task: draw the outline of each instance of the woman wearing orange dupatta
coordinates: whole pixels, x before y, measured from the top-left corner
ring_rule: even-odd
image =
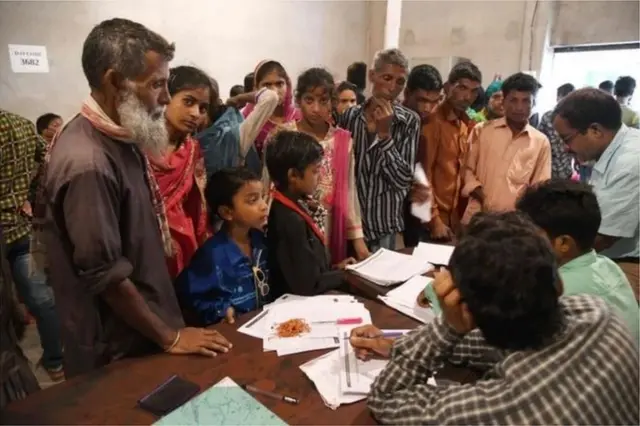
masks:
[[[172,279],[176,278],[183,268],[188,265],[197,248],[209,237],[206,207],[203,195],[206,178],[203,159],[198,142],[190,136],[196,131],[206,115],[212,89],[209,77],[197,68],[186,66],[171,69],[168,86],[172,99],[166,110],[166,122],[169,133],[171,150],[160,157],[150,158],[151,165],[163,199],[173,247],[173,255],[167,258],[167,263]]]

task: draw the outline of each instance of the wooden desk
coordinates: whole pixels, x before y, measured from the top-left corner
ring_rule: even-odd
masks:
[[[235,345],[230,353],[212,358],[193,356],[174,356],[162,354],[145,358],[123,360],[89,374],[75,378],[34,394],[22,401],[15,402],[6,407],[0,415],[0,422],[4,424],[150,424],[157,420],[155,416],[137,407],[137,400],[149,392],[171,375],[176,374],[200,385],[203,391],[227,376],[239,383],[251,383],[300,398],[302,403],[296,406],[260,396],[254,396],[289,424],[374,424],[364,402],[343,406],[334,411],[325,406],[313,384],[298,367],[302,364],[329,351],[324,350],[279,357],[273,352],[263,353],[261,340],[236,332],[237,327],[253,317],[255,313],[242,317],[235,325],[219,324],[213,327],[225,335]],[[374,324],[382,328],[415,328],[419,323],[380,304],[369,301],[363,301],[371,313]],[[438,373],[438,377],[467,383],[476,377],[471,371],[450,367]]]

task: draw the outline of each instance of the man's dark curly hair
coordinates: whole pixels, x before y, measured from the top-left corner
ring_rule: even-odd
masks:
[[[562,317],[558,299],[559,295],[559,281],[555,256],[548,241],[534,224],[523,214],[515,212],[497,214],[481,213],[474,217],[456,247],[450,260],[450,270],[453,280],[476,323],[489,344],[504,350],[524,350],[542,348],[562,326]]]
[[[519,199],[516,205],[518,210],[528,215],[536,225],[543,229],[552,239],[562,235],[567,235],[571,237],[582,252],[586,252],[592,249],[601,223],[601,214],[596,196],[590,185],[583,182],[576,182],[565,179],[553,179],[528,187]]]

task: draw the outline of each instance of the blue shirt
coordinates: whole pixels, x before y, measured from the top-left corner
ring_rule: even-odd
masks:
[[[269,291],[268,282],[267,252],[264,234],[254,229],[250,234],[252,249],[252,259],[248,258],[228,235],[225,230],[221,230],[203,244],[194,255],[188,267],[184,269],[175,281],[176,291],[182,308],[191,314],[195,314],[199,323],[203,325],[212,324],[224,319],[228,308],[233,307],[237,314],[251,311],[271,301],[273,293]],[[263,272],[254,273],[256,267]]]
[[[194,137],[199,141],[204,161],[207,177],[209,177],[215,172],[224,168],[236,167],[240,165],[240,126],[243,121],[242,114],[236,109],[232,107],[227,107],[223,114],[208,128]],[[247,154],[245,160],[245,166],[259,175],[262,173],[262,167],[260,159],[255,149],[252,145]]]
[[[629,257],[640,257],[640,130],[632,129],[623,124],[612,141],[595,164],[592,172],[590,181],[596,194],[602,215],[602,219],[599,234],[621,238],[601,254],[613,259]]]

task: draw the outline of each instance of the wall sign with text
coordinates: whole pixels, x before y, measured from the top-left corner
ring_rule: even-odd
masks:
[[[14,73],[49,73],[49,66],[46,46],[28,45],[18,45],[10,44],[8,45],[11,67]]]

